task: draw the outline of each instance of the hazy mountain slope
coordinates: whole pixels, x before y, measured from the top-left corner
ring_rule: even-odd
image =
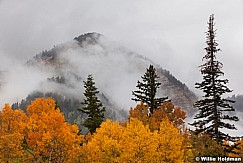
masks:
[[[26,112],[27,106],[31,104],[31,101],[35,100],[37,98],[45,98],[52,97],[56,102],[56,104],[64,115],[66,121],[72,124],[77,124],[82,131],[82,133],[86,133],[87,129],[82,125],[87,117],[87,115],[77,110],[81,107],[80,105],[81,99],[70,98],[56,93],[48,92],[46,93],[35,91],[26,97],[26,99],[22,99],[21,102],[14,103],[12,106],[13,109],[17,109],[21,108],[22,110]],[[116,120],[123,121],[127,120],[127,112],[123,110],[115,110],[113,105],[109,103],[103,94],[100,94],[99,99],[103,100],[103,105],[106,107],[105,118],[108,118],[114,121]]]
[[[190,114],[193,110],[193,104],[197,98],[187,87],[165,70],[150,60],[134,52],[128,50],[124,47],[115,42],[112,41],[100,34],[96,33],[88,33],[75,38],[71,41],[57,46],[48,51],[44,51],[27,62],[26,65],[33,67],[49,74],[52,74],[46,82],[42,82],[39,88],[41,91],[48,92],[57,92],[71,97],[82,98],[83,86],[82,80],[85,80],[88,74],[93,74],[96,84],[100,91],[117,109],[123,109],[127,110],[136,105],[131,99],[131,92],[136,89],[137,80],[141,80],[141,76],[144,74],[147,67],[152,64],[157,68],[158,74],[160,77],[159,81],[163,84],[159,91],[159,96],[167,96],[178,106],[182,107]],[[53,76],[55,77],[59,76],[62,82],[53,81]]]
[[[190,91],[186,85],[182,83],[172,75],[171,75],[169,71],[165,70],[161,69],[163,68],[158,68],[158,74],[160,77],[159,81],[162,83],[162,87],[159,89],[159,93],[162,94],[168,95],[176,105],[181,107],[185,110],[186,110],[189,116],[191,116],[195,111],[193,105],[197,99],[196,95],[191,91]]]
[[[239,113],[237,112],[243,113],[243,95],[234,95],[230,97],[227,98],[236,102],[234,104],[233,102],[233,107],[234,107],[237,113]]]

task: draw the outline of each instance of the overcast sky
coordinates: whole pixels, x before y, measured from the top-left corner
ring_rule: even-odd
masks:
[[[224,65],[225,77],[230,80],[229,87],[234,90],[234,94],[243,94],[243,63],[243,0],[237,0],[232,1],[226,0],[131,0],[51,0],[0,0],[0,69],[6,69],[15,65],[7,63],[11,61],[23,63],[28,59],[43,50],[52,48],[55,45],[68,41],[81,34],[94,31],[102,34],[112,40],[116,41],[132,50],[137,52],[153,60],[164,68],[169,70],[173,75],[193,89],[195,82],[200,82],[202,78],[197,67],[202,63],[201,59],[204,55],[205,39],[205,33],[207,29],[207,22],[210,14],[215,14],[215,19],[217,31],[217,39],[222,52],[218,53],[218,58]]]

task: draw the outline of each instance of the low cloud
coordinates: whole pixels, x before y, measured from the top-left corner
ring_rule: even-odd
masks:
[[[49,76],[48,73],[44,73],[40,71],[33,68],[24,66],[24,65],[19,63],[12,60],[5,60],[5,64],[4,71],[2,71],[0,81],[1,85],[0,92],[0,103],[1,107],[6,103],[20,102],[20,100],[26,98],[26,96],[34,90],[38,89],[39,88],[39,84]]]

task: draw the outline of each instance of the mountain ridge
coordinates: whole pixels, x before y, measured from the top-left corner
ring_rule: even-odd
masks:
[[[160,78],[159,80],[162,84],[161,88],[157,91],[159,96],[168,96],[175,104],[177,106],[181,107],[186,110],[189,114],[193,114],[193,105],[197,98],[195,94],[184,84],[174,77],[169,71],[164,69],[160,66],[149,59],[135,52],[129,50],[115,42],[110,40],[101,34],[94,32],[96,33],[88,33],[77,36],[72,41],[55,46],[49,51],[45,50],[38,54],[30,60],[25,63],[29,66],[33,66],[39,68],[47,68],[47,71],[53,71],[53,76],[60,76],[70,85],[75,85],[86,78],[87,74],[92,73],[99,87],[101,87],[100,92],[107,94],[109,99],[117,104],[117,102],[121,98],[114,98],[111,94],[117,91],[123,91],[122,88],[129,85],[131,95],[131,91],[135,89],[136,83],[144,73],[149,64],[153,64],[156,68]],[[112,82],[108,80],[103,80],[103,78],[111,78]],[[124,77],[121,77],[116,73],[120,73]],[[118,85],[117,88],[113,87],[114,84]],[[124,109],[124,105],[120,107]],[[128,95],[127,93],[124,93],[123,98],[125,94]],[[96,79],[97,75],[99,79]],[[118,103],[118,105],[122,103]]]

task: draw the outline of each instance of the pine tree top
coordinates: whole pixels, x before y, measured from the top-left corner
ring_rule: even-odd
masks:
[[[147,68],[145,73],[142,77],[141,75],[142,81],[143,82],[139,81],[137,82],[137,86],[138,90],[132,92],[132,96],[133,94],[135,97],[131,99],[134,100],[136,102],[140,101],[148,105],[150,112],[153,113],[153,110],[157,109],[163,102],[164,100],[168,99],[168,97],[160,98],[156,97],[157,89],[160,87],[161,83],[156,80],[159,78],[157,74],[156,75],[156,70],[153,65],[150,65],[149,68]]]
[[[87,79],[84,83],[85,92],[84,93],[85,98],[83,102],[81,102],[82,107],[78,110],[80,111],[87,114],[88,116],[89,117],[85,120],[84,125],[86,127],[90,130],[91,133],[94,133],[97,127],[98,128],[102,122],[104,118],[105,107],[103,107],[103,105],[101,101],[99,100],[97,96],[99,92],[97,88],[95,87],[95,83],[93,78],[92,75],[88,75]]]

